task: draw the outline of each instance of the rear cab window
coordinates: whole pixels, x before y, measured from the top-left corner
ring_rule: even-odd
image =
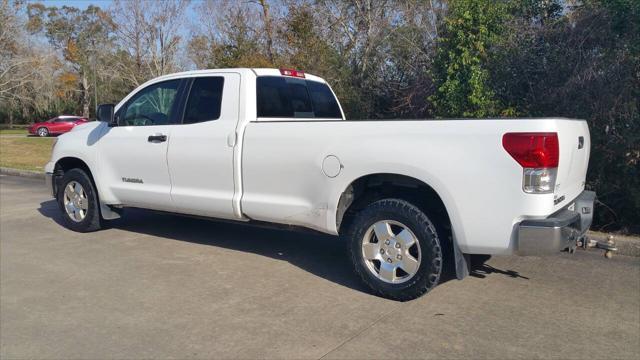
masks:
[[[342,114],[334,95],[327,84],[307,79],[281,76],[259,76],[256,81],[257,101],[257,118],[294,118],[311,119],[315,118],[332,119],[342,119]]]

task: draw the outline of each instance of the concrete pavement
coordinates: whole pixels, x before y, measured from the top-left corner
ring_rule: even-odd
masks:
[[[428,358],[640,358],[640,259],[618,255],[608,261],[597,251],[546,257],[495,257],[484,263],[478,259],[471,276],[462,281],[447,281],[422,298],[408,303],[396,303],[367,294],[352,273],[341,241],[334,237],[281,231],[132,210],[105,230],[90,234],[78,234],[61,227],[58,209],[39,180],[0,175],[0,358]]]

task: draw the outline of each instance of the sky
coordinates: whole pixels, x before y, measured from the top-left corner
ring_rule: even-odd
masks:
[[[88,6],[93,5],[98,6],[102,9],[108,9],[114,1],[112,0],[28,0],[29,2],[34,3],[42,3],[48,6],[62,7],[63,6],[70,6],[78,8],[82,10],[86,9]],[[186,13],[187,17],[197,17],[197,14],[193,6],[198,3],[199,0],[194,0],[191,4],[187,9]],[[190,38],[190,29],[187,27],[183,27],[185,28],[180,29],[180,34],[185,38]]]

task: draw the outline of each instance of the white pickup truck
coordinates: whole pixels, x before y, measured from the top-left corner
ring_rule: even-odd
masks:
[[[449,261],[460,279],[468,273],[468,254],[505,254],[540,255],[574,248],[591,223],[595,193],[584,190],[590,147],[589,129],[585,121],[561,118],[457,120],[347,120],[332,90],[323,79],[300,71],[284,69],[223,69],[184,72],[160,77],[143,84],[116,105],[99,105],[97,122],[84,124],[59,137],[46,168],[47,182],[70,229],[83,232],[99,230],[103,221],[118,218],[123,207],[136,207],[213,218],[288,225],[343,236],[356,272],[375,293],[395,300],[410,300],[423,294],[437,285],[444,265]]]

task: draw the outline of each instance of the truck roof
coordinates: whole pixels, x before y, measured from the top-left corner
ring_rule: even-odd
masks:
[[[270,68],[252,68],[251,70],[258,76],[283,76],[280,69]],[[323,83],[327,82],[322,78],[305,72],[304,75],[306,79]],[[303,70],[298,70],[303,72],[305,71]]]
[[[161,76],[150,80],[151,81],[155,82],[168,79],[201,75],[205,75],[215,73],[239,73],[241,74],[251,72],[257,76],[285,76],[280,73],[280,69],[272,68],[225,68],[221,69],[208,69],[196,70],[174,73]],[[320,77],[308,73],[304,73],[306,79],[322,83],[326,83],[326,81]]]
[[[210,74],[233,73],[239,74],[242,76],[249,77],[269,76],[288,77],[290,76],[282,75],[283,70],[293,71],[289,69],[263,68],[227,68],[223,69],[210,69],[196,70],[174,73],[165,75],[151,79],[140,85],[115,105],[115,111],[118,111],[122,105],[141,89],[152,84],[169,80],[209,75]],[[295,77],[304,77],[304,79],[325,84],[329,86],[325,80],[317,76],[306,73],[302,76],[303,71],[296,69],[297,75],[292,75]],[[344,113],[339,102],[338,103],[343,120],[344,118]],[[333,90],[331,90],[333,97],[337,99]]]

